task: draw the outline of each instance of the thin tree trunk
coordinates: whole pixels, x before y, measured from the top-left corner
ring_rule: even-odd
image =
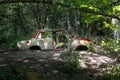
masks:
[[[77,36],[79,33],[80,21],[79,16],[80,16],[78,11],[76,11],[75,16],[75,29]]]
[[[69,13],[67,13],[67,23],[68,31],[71,35],[74,31],[74,30],[69,19],[71,19],[69,17]]]
[[[45,8],[44,15],[44,26],[46,27],[47,26],[48,18],[48,5],[43,4]]]

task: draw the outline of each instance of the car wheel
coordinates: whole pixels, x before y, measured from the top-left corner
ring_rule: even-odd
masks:
[[[32,46],[28,49],[33,50],[40,50],[42,49],[38,46]]]

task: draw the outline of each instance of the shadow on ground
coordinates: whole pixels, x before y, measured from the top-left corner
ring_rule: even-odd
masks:
[[[28,77],[32,77],[32,76],[34,73],[39,80],[101,80],[103,75],[104,75],[104,71],[103,67],[99,67],[104,64],[111,63],[113,59],[109,56],[106,56],[101,54],[97,54],[89,52],[78,52],[78,54],[82,55],[82,59],[81,57],[83,63],[83,67],[78,69],[77,67],[75,70],[74,70],[66,72],[64,67],[64,63],[59,57],[61,53],[61,51],[12,51],[10,52],[0,53],[0,74],[5,74],[5,76],[0,76],[0,79],[3,80],[9,80],[3,77],[10,77],[5,73],[12,73],[14,75],[21,75],[21,73],[25,72],[24,77],[25,77],[24,80],[31,80],[33,79],[28,79]],[[34,80],[38,80],[38,79],[34,79]]]

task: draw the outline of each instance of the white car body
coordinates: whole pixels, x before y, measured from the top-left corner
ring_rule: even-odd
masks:
[[[42,34],[47,32],[48,31],[51,32],[52,30],[45,30],[47,31],[42,30],[37,30],[39,31],[35,31],[37,32],[33,34],[36,34],[34,38],[33,36],[32,39],[28,40],[19,41],[18,40],[17,45],[20,50],[30,49],[34,48],[42,50],[51,49],[56,49],[57,46],[55,40],[54,41],[53,37],[47,37],[43,38]],[[53,30],[55,31],[57,32],[57,30]],[[59,30],[58,31],[59,33]],[[60,29],[60,31],[61,31],[61,30]]]
[[[54,29],[56,30],[39,30],[35,31],[35,33],[33,35],[32,39],[28,40],[19,41],[18,40],[17,45],[20,50],[26,50],[30,49],[37,50],[45,50],[50,49],[48,50],[53,49],[61,49],[72,48],[74,50],[82,50],[80,49],[85,48],[87,50],[90,45],[90,41],[86,38],[71,38],[65,30],[58,30]],[[59,37],[62,36],[62,38]],[[64,33],[64,37],[63,35]]]

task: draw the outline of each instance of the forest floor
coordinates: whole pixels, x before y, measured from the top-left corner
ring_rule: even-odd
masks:
[[[2,72],[7,73],[7,72],[12,70],[13,71],[15,70],[16,73],[14,74],[18,74],[22,72],[21,71],[25,72],[26,71],[28,73],[27,78],[27,80],[96,80],[101,76],[104,75],[104,69],[106,65],[113,63],[113,62],[115,58],[113,55],[105,55],[99,48],[98,52],[92,53],[94,52],[82,51],[77,51],[77,53],[81,55],[82,67],[82,68],[77,70],[74,72],[65,72],[61,70],[63,70],[63,66],[64,62],[61,60],[60,55],[63,52],[61,51],[38,51],[40,50],[34,51],[29,50],[25,51],[6,51],[0,50],[0,74],[2,74]],[[40,78],[39,79],[35,79],[35,77],[36,76]],[[30,76],[28,75],[35,75],[35,76]],[[31,77],[31,79],[29,78]],[[32,79],[33,77],[34,79]],[[5,80],[4,78],[3,80]]]

